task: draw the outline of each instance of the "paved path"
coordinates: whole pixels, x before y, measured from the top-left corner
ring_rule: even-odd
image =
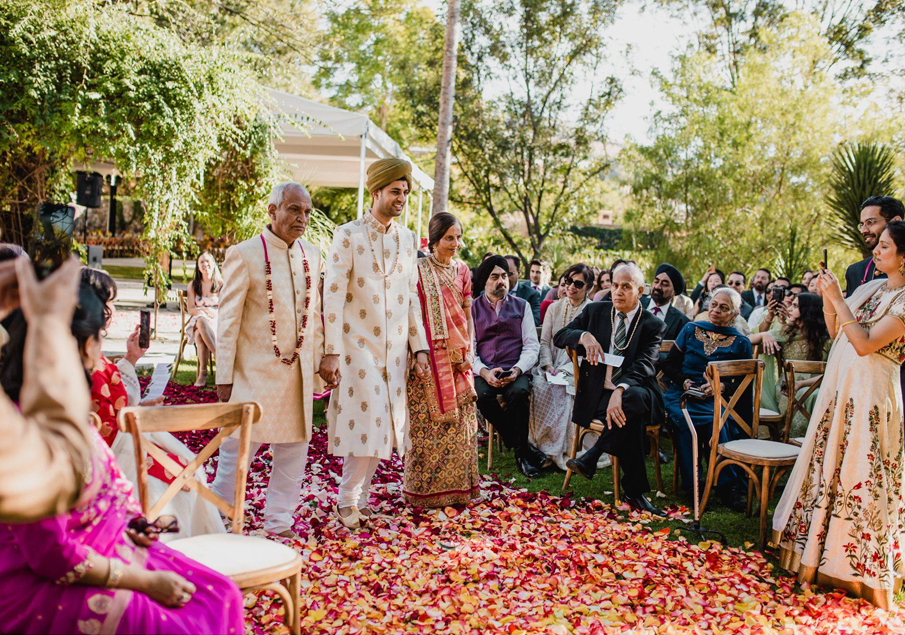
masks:
[[[104,353],[108,355],[123,355],[126,350],[126,339],[139,323],[139,310],[147,308],[152,311],[152,327],[154,326],[153,309],[147,306],[153,302],[153,290],[144,290],[142,281],[134,280],[117,279],[118,295],[116,302],[117,310],[104,341]],[[153,339],[148,353],[141,360],[140,364],[152,365],[158,362],[174,362],[177,354],[180,334],[180,315],[176,293],[177,289],[185,289],[185,285],[174,283],[173,288],[168,295],[167,307],[159,309],[157,317],[157,338]],[[187,347],[189,354],[194,358],[194,347]]]

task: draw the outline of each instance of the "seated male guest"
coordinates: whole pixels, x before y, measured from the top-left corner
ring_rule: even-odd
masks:
[[[520,266],[520,259],[515,256],[506,256],[508,276],[509,295],[523,299],[528,303],[535,327],[538,327],[542,325],[540,313],[541,295],[534,289],[529,281],[519,282]],[[481,289],[481,287],[473,287],[476,289]]]
[[[526,301],[509,293],[509,263],[502,256],[491,256],[482,263],[475,275],[475,293],[484,292],[471,304],[475,335],[475,357],[473,365],[478,410],[501,435],[507,447],[514,448],[517,465],[524,476],[535,477],[547,462],[547,456],[528,443],[530,382],[528,373],[538,360],[539,344],[531,310]],[[500,394],[507,405],[505,411],[497,399]]]
[[[772,274],[769,269],[761,268],[756,271],[754,276],[751,281],[751,288],[741,292],[741,300],[749,304],[755,308],[762,307],[766,307],[768,302],[767,293],[767,288],[772,279]]]
[[[529,281],[531,288],[538,292],[542,302],[551,288],[548,283],[548,272],[543,262],[539,259],[535,259],[530,262],[529,269]]]
[[[734,271],[728,275],[726,285],[734,289],[740,294],[744,293],[747,279],[744,273],[740,271]],[[743,319],[747,320],[750,315],[753,311],[754,307],[743,299],[740,310],[740,314]]]
[[[663,340],[675,340],[681,330],[690,319],[672,304],[677,294],[685,293],[685,283],[684,278],[678,270],[670,264],[664,263],[659,266],[651,286],[650,296],[643,296],[641,300],[642,306],[666,325],[666,329],[663,335]]]
[[[641,270],[634,263],[618,266],[613,273],[610,301],[592,303],[554,336],[554,346],[577,350],[584,358],[580,368],[572,421],[587,428],[594,419],[604,422],[605,429],[593,447],[580,457],[567,462],[568,467],[589,479],[594,475],[598,459],[604,452],[617,457],[623,470],[622,484],[625,502],[635,509],[662,515],[643,495],[650,490],[645,464],[644,439],[646,426],[663,417],[664,407],[655,372],[659,348],[666,325],[641,307],[640,302],[645,283]]]

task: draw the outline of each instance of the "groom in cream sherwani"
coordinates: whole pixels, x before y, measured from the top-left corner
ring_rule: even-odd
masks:
[[[239,402],[256,401],[262,405],[262,420],[252,427],[250,461],[263,442],[271,445],[273,457],[264,513],[264,527],[268,532],[289,538],[298,537],[292,530],[312,432],[312,411],[316,372],[323,354],[323,333],[318,286],[321,258],[318,248],[301,238],[306,229],[312,208],[311,196],[302,185],[290,182],[277,185],[271,194],[267,210],[271,221],[262,233],[229,249],[223,266],[224,285],[220,293],[217,353],[217,390],[221,401]],[[230,438],[221,445],[219,465],[213,490],[227,500],[233,500],[238,456],[238,439]]]
[[[336,229],[330,255],[327,259],[324,287],[325,355],[320,370],[322,378],[329,384],[340,384],[332,393],[327,413],[329,447],[332,454],[345,457],[335,513],[346,527],[359,528],[363,519],[373,514],[367,505],[371,480],[381,459],[390,459],[394,446],[401,457],[406,443],[407,413],[405,383],[408,370],[408,351],[415,356],[415,371],[422,377],[429,372],[427,345],[417,293],[417,247],[414,233],[396,222],[404,208],[411,185],[411,165],[406,161],[390,158],[377,161],[368,168],[367,187],[372,196],[372,207],[363,217]]]

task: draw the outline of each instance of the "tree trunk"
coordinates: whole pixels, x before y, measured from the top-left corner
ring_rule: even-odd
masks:
[[[443,68],[437,138],[437,151],[435,163],[434,186],[431,215],[446,211],[448,202],[450,169],[450,154],[452,138],[453,114],[459,32],[460,0],[448,0],[447,22],[446,26]]]

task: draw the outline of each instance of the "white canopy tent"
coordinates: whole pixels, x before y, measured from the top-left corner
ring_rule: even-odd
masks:
[[[365,205],[365,179],[368,166],[376,160],[390,156],[407,160],[413,164],[413,186],[418,192],[416,233],[421,236],[425,192],[430,199],[435,181],[415,165],[396,142],[365,115],[345,110],[272,89],[269,92],[283,138],[275,141],[279,157],[287,163],[295,180],[307,185],[334,187],[358,188],[358,217],[362,215]],[[403,222],[409,226],[409,204]]]

